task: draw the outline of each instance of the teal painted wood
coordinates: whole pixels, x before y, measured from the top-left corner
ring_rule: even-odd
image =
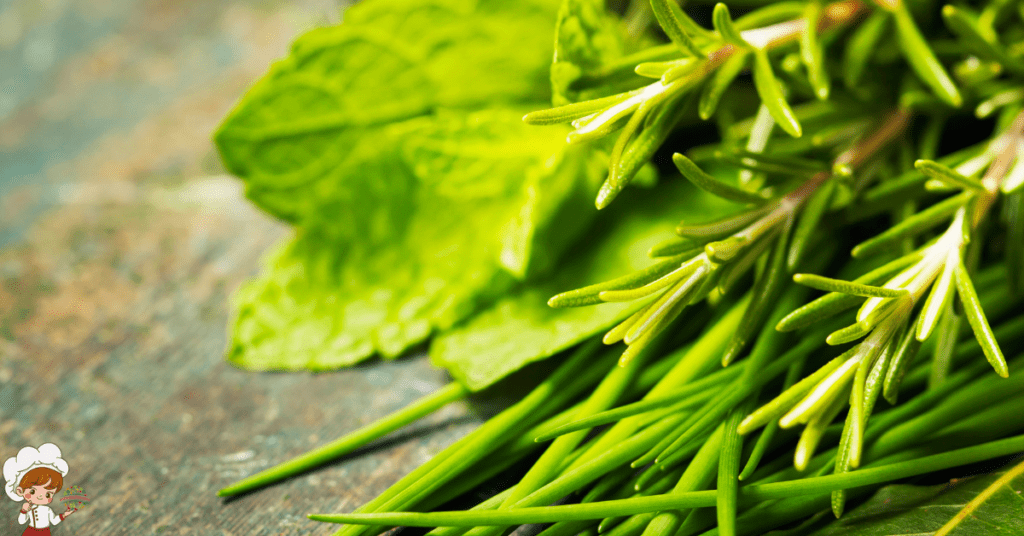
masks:
[[[259,256],[289,231],[245,202],[238,182],[223,174],[208,136],[232,104],[303,29],[338,20],[335,1],[321,0],[298,2],[127,2],[55,3],[62,12],[31,12],[17,0],[0,4],[0,21],[18,10],[20,34],[14,44],[0,43],[0,65],[16,65],[19,90],[0,111],[0,294],[0,457],[6,459],[25,446],[56,442],[70,466],[64,487],[82,486],[92,502],[53,530],[55,534],[331,534],[337,528],[306,520],[308,512],[350,511],[474,427],[479,420],[466,404],[457,403],[369,449],[307,475],[228,501],[215,497],[216,490],[244,476],[283,461],[386,414],[445,384],[449,378],[420,357],[373,363],[351,370],[314,375],[254,373],[237,369],[223,361],[231,291],[257,270]],[[0,534],[20,534],[17,502],[0,499]],[[27,50],[50,55],[45,65],[26,59]]]

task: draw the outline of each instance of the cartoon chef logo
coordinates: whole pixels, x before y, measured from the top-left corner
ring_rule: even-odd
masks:
[[[26,501],[21,508],[18,520],[20,524],[29,524],[22,536],[50,536],[50,526],[57,524],[78,510],[69,503],[65,511],[56,515],[49,505],[63,487],[63,479],[69,468],[67,462],[62,459],[60,450],[55,444],[47,443],[37,448],[25,447],[15,456],[7,459],[3,467],[3,472],[6,483],[5,489],[8,496],[16,502]],[[80,495],[84,499],[84,491]]]

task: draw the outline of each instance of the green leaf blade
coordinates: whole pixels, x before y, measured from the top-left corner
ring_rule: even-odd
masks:
[[[940,181],[951,186],[981,192],[985,191],[985,187],[979,180],[964,176],[955,170],[935,161],[929,160],[917,160],[914,165],[920,171],[929,177]]]
[[[813,274],[794,274],[793,278],[794,282],[813,288],[829,292],[837,292],[854,296],[886,298],[900,298],[910,295],[906,289],[891,289],[824,277]]]
[[[747,191],[720,181],[702,170],[688,158],[680,153],[674,153],[673,162],[682,174],[697,187],[721,198],[739,203],[760,205],[765,203],[768,199],[764,196],[754,192]]]
[[[982,348],[986,358],[993,367],[998,375],[1005,378],[1009,376],[1006,360],[1002,352],[981,306],[978,297],[966,268],[961,260],[955,270],[955,281],[958,294],[964,306],[965,314]]]
[[[810,83],[814,90],[815,95],[820,101],[828,98],[830,90],[830,81],[825,66],[824,51],[817,34],[817,27],[822,9],[821,4],[815,0],[808,3],[804,14],[805,26],[800,39],[800,47],[801,59],[808,71]]]
[[[832,180],[828,180],[812,195],[799,215],[794,231],[787,257],[787,269],[792,272],[799,266],[806,250],[810,244],[813,235],[818,229],[823,217],[828,210],[833,197],[836,182]]]
[[[651,265],[647,250],[671,234],[670,218],[678,215],[680,210],[693,213],[726,210],[726,204],[680,181],[671,185],[665,183],[656,191],[638,191],[638,197],[611,206],[593,233],[602,239],[569,251],[569,257],[555,275],[543,281],[519,287],[471,319],[435,339],[430,350],[431,362],[449,369],[455,378],[477,391],[526,364],[546,357],[611,328],[639,307],[634,303],[607,303],[585,308],[553,309],[546,304],[547,298],[560,291],[593,281],[609,280],[623,274],[645,269]],[[665,269],[671,271],[671,265],[680,266],[682,259],[666,260]]]
[[[712,20],[714,28],[725,42],[741,48],[751,48],[750,44],[743,38],[740,32],[736,27],[731,16],[727,5],[720,2],[715,5],[712,16]]]
[[[970,504],[998,482],[998,488],[951,529],[950,536],[967,536],[977,534],[1003,534],[1012,535],[1024,533],[1020,520],[1020,495],[1024,487],[1024,479],[1008,470],[1004,473],[987,474],[931,486],[918,486],[903,484],[890,485],[880,489],[864,502],[824,528],[813,532],[810,536],[878,536],[898,534],[935,534],[958,515],[957,506]],[[999,482],[1002,477],[1010,475],[1009,481]]]
[[[1009,57],[1003,48],[994,37],[990,38],[985,36],[984,32],[965,10],[952,5],[945,5],[942,9],[942,15],[947,27],[954,33],[976,54],[982,58],[999,63],[1003,67],[1016,72],[1021,72],[1022,67],[1018,60]]]
[[[860,85],[863,74],[866,70],[872,55],[876,50],[878,44],[883,37],[890,18],[884,11],[879,10],[874,12],[856,29],[847,43],[844,54],[844,84],[851,89],[855,89]]]
[[[698,105],[698,114],[702,120],[709,120],[714,113],[723,95],[736,78],[745,69],[750,54],[742,50],[734,54],[719,67],[712,78],[704,87]]]
[[[701,57],[705,55],[696,44],[685,28],[680,19],[686,16],[674,0],[650,0],[651,7],[657,21],[671,41],[678,46],[680,50],[687,52],[697,57]]]
[[[754,53],[754,65],[753,76],[756,90],[762,101],[780,127],[793,137],[798,138],[802,135],[802,129],[796,116],[783,95],[782,86],[775,76],[766,51],[758,48]]]
[[[549,80],[551,85],[552,103],[556,106],[608,96],[634,89],[641,78],[631,71],[637,63],[619,64],[632,51],[636,44],[615,15],[607,10],[603,1],[595,0],[567,0],[562,2],[555,21],[555,33],[554,63],[550,64]],[[670,45],[667,50],[677,56],[676,47]],[[615,72],[616,67],[626,67],[626,72]],[[550,63],[550,36],[549,32],[548,59]]]
[[[854,257],[864,257],[892,247],[901,239],[915,235],[942,223],[946,217],[950,216],[965,205],[970,198],[970,193],[965,192],[939,202],[903,220],[882,233],[855,246],[851,252]]]
[[[936,57],[934,52],[918,28],[905,2],[899,2],[892,12],[896,26],[898,40],[905,57],[912,68],[937,96],[956,109],[962,104],[963,100],[956,86],[945,69]]]
[[[566,203],[585,207],[596,183],[581,152],[567,151],[559,138],[564,129],[536,129],[520,123],[517,111],[495,111],[418,118],[389,128],[389,138],[351,169],[342,167],[344,182],[320,181],[307,197],[318,217],[298,232],[293,240],[270,257],[261,276],[239,289],[229,359],[240,366],[262,370],[328,369],[351,365],[377,353],[393,358],[439,329],[447,329],[529,273],[542,271],[587,222],[561,221]],[[327,206],[350,216],[344,221],[328,217]],[[520,150],[507,152],[503,140],[515,140]],[[458,175],[451,169],[468,169]]]

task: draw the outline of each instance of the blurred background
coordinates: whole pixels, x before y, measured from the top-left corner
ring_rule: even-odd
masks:
[[[453,404],[382,448],[226,503],[214,491],[243,476],[287,459],[399,408],[444,384],[448,378],[419,357],[326,374],[259,374],[237,370],[223,361],[230,294],[245,278],[255,275],[262,252],[289,231],[245,202],[239,182],[225,175],[209,136],[232,105],[302,31],[342,20],[338,1],[0,0],[0,432],[5,460],[24,446],[55,442],[71,466],[64,486],[82,486],[93,501],[53,534],[330,534],[334,528],[305,520],[306,513],[351,510],[463,434],[478,421],[466,405]],[[0,500],[0,532],[19,535],[18,502]]]

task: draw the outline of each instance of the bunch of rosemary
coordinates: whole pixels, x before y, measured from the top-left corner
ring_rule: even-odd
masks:
[[[550,308],[620,307],[546,349],[532,348],[519,365],[582,341],[527,395],[352,514],[316,514],[311,519],[346,524],[339,536],[380,533],[363,525],[440,526],[431,535],[497,536],[518,523],[551,523],[544,535],[758,534],[786,525],[814,531],[825,509],[841,517],[848,501],[868,495],[883,483],[1024,451],[1024,378],[1020,351],[1024,328],[1020,297],[1024,275],[1024,4],[1007,0],[942,5],[928,0],[746,1],[735,20],[726,4],[680,6],[673,0],[630,2],[621,19],[599,0],[562,0],[557,14],[551,84],[555,106],[526,113],[531,145],[550,133],[568,138],[547,168],[553,178],[580,153],[579,184],[537,179],[529,211],[555,213],[529,231],[530,248],[573,239],[535,241],[557,223],[587,229],[593,210],[567,209],[570,190],[595,193],[598,210],[634,193],[625,187],[660,163],[662,181],[625,211],[639,212],[684,180],[721,202],[686,212],[673,237],[650,248],[647,266],[549,298]],[[318,187],[301,203],[266,185],[286,178],[291,189],[349,163],[304,163],[303,154],[355,142],[351,137],[317,138],[313,134],[361,131],[407,140],[438,128],[459,158],[427,160],[417,140],[409,163],[458,175],[467,130],[494,127],[474,143],[520,131],[476,110],[454,127],[424,126],[419,119],[380,126],[429,111],[431,121],[483,101],[530,102],[514,91],[473,85],[454,52],[437,66],[469,85],[414,102],[381,100],[372,107],[334,115],[307,74],[339,72],[324,49],[354,38],[326,30],[300,41],[288,63],[282,64],[241,104],[217,137],[230,168],[248,181],[253,201],[296,224],[302,233],[277,260],[287,282],[245,290],[233,355],[268,336],[247,319],[259,317],[263,302],[339,266],[309,251],[334,232],[324,210],[375,199]],[[221,490],[221,496],[245,492],[323,464],[490,384],[512,368],[474,385],[473,374],[452,368],[460,381],[344,438]],[[543,18],[545,1],[511,14],[490,1],[449,2],[448,41],[434,40],[420,56],[408,48],[397,51],[425,64],[443,57],[452,39],[472,40]],[[539,456],[519,482],[465,512],[429,512],[531,456]],[[337,367],[352,355],[398,354],[413,338],[382,344],[383,334],[355,350],[303,345],[309,368]],[[367,0],[348,25],[396,16],[394,28],[411,32],[426,8],[404,18],[386,11],[387,0]],[[319,116],[273,129],[260,122],[270,101],[283,116],[309,105]],[[546,274],[567,270],[591,235],[584,236]],[[431,316],[417,336],[454,325],[468,312],[461,317]],[[289,157],[264,168],[251,163],[280,148],[286,138]],[[375,82],[395,93],[417,87],[411,77]],[[526,258],[501,251],[503,266],[528,274]],[[498,66],[508,78],[529,70],[508,57]],[[706,121],[717,129],[717,141],[693,143]],[[264,351],[246,363],[262,368],[282,368]],[[595,161],[602,184],[586,180]],[[364,240],[374,241],[380,228],[370,225]],[[321,341],[317,329],[299,333]],[[532,170],[513,177],[534,181]],[[475,188],[463,179],[451,188]],[[320,348],[336,361],[317,359]],[[958,528],[956,518],[940,534]]]

